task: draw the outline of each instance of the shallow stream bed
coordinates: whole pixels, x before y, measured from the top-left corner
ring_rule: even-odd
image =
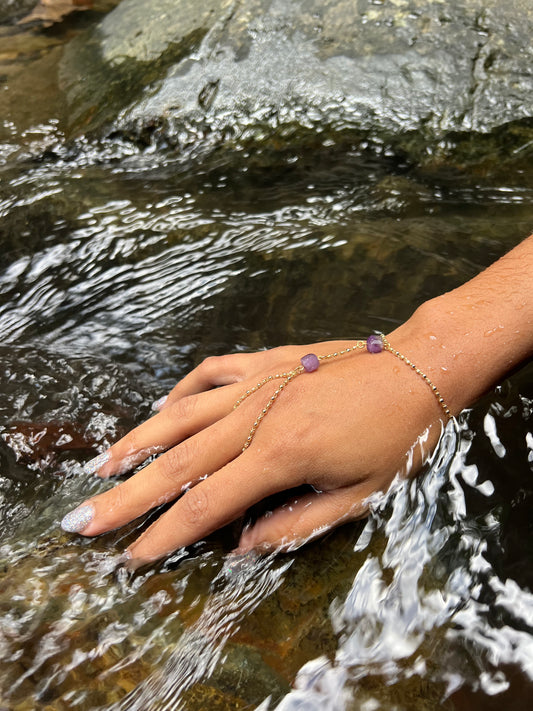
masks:
[[[533,175],[530,145],[515,146],[510,161],[500,161],[502,146],[473,165],[410,161],[381,141],[363,140],[348,131],[307,131],[292,149],[240,147],[199,163],[193,147],[185,154],[154,144],[142,147],[111,137],[105,142],[66,141],[67,108],[56,78],[64,46],[115,4],[102,2],[49,28],[16,26],[12,16],[0,29],[0,708],[12,711],[88,709],[217,709],[395,711],[529,709],[533,691],[533,500],[532,367],[524,367],[449,426],[425,472],[376,505],[367,521],[347,525],[292,554],[233,561],[228,555],[236,541],[240,522],[144,571],[129,576],[116,559],[151,517],[92,540],[62,533],[58,523],[73,504],[113,484],[84,476],[82,464],[150,415],[150,404],[207,355],[389,331],[408,317],[419,303],[467,280],[530,233],[533,226]]]

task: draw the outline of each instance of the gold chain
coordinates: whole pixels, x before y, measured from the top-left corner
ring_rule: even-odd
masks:
[[[283,379],[283,381],[278,387],[258,415],[252,426],[246,441],[242,449],[243,453],[250,445],[255,433],[261,422],[287,384],[296,377],[305,372],[304,366],[300,365],[290,371],[267,376],[253,387],[248,390],[238,399],[233,408],[236,409],[243,401],[256,392],[265,385],[275,379]],[[366,341],[361,340],[356,342],[353,346],[327,354],[317,356],[319,361],[326,361],[339,356],[344,355],[353,351],[366,348]]]
[[[398,351],[393,348],[383,334],[381,336],[383,341],[384,349],[390,352],[405,363],[415,371],[418,375],[422,377],[435,396],[439,405],[442,409],[448,420],[452,419],[452,415],[448,407],[445,403],[438,389],[425,373],[420,370],[412,361]]]
[[[242,448],[242,453],[250,446],[256,431],[264,418],[280,394],[291,381],[306,371],[303,365],[299,365],[292,370],[267,376],[243,394],[234,405],[233,409],[237,408],[241,403],[268,383],[276,379],[282,379],[283,381],[274,392],[256,418],[251,428],[247,439]],[[420,370],[412,361],[392,347],[384,335],[372,338],[380,338],[382,343],[382,350],[388,351],[411,367],[426,383],[430,388],[447,418],[452,419],[451,413],[437,388],[425,373]],[[326,361],[358,350],[367,349],[367,340],[357,340],[354,345],[325,355],[313,356],[318,361]]]

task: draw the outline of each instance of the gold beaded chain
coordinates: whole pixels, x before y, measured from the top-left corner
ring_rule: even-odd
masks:
[[[284,379],[267,402],[255,420],[242,450],[244,452],[250,445],[255,433],[261,422],[287,384],[293,379],[306,371],[302,364],[290,371],[267,376],[253,387],[242,395],[235,404],[233,408],[234,410],[247,398],[268,383],[275,379]],[[360,349],[366,348],[366,341],[361,340],[355,342],[353,346],[334,352],[324,355],[315,356],[318,361],[328,360],[351,352]]]
[[[422,377],[433,393],[448,420],[452,419],[451,413],[437,388],[425,373],[420,370],[416,365],[405,356],[393,348],[382,333],[378,336],[372,336],[365,340],[357,340],[352,346],[328,354],[315,356],[314,354],[309,354],[301,359],[301,364],[289,371],[267,376],[243,394],[234,405],[233,409],[237,408],[241,403],[265,385],[276,379],[283,379],[283,382],[279,385],[256,418],[251,428],[247,439],[242,448],[242,453],[249,447],[260,424],[280,394],[293,379],[305,372],[312,372],[317,369],[320,362],[330,360],[357,350],[367,349],[375,354],[385,349],[404,362]],[[303,364],[307,358],[315,359],[312,367],[307,367]],[[374,348],[368,347],[371,342]]]
[[[384,349],[390,352],[405,363],[415,371],[418,375],[422,377],[435,396],[439,405],[442,409],[448,420],[452,420],[452,415],[449,409],[436,386],[425,373],[420,370],[412,361],[398,351],[393,348],[383,334],[381,334]]]

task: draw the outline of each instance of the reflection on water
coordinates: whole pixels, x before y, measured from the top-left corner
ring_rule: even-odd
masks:
[[[387,498],[375,501],[369,521],[347,526],[289,556],[237,560],[229,556],[239,529],[239,522],[144,572],[129,577],[121,566],[120,553],[153,515],[91,541],[61,533],[57,523],[73,503],[115,484],[85,477],[80,465],[150,415],[150,404],[205,355],[392,329],[423,300],[464,281],[518,241],[531,228],[532,173],[512,171],[483,174],[412,167],[382,146],[320,136],[300,149],[267,156],[244,150],[199,163],[194,153],[178,156],[150,149],[142,153],[123,143],[64,145],[55,119],[17,124],[8,113],[2,127],[0,203],[0,633],[0,707],[10,709],[355,709],[458,709],[525,708],[533,688],[531,473],[533,458],[531,370],[524,369],[448,428],[428,468],[416,481],[399,484]],[[35,63],[51,57],[58,40],[52,36]]]

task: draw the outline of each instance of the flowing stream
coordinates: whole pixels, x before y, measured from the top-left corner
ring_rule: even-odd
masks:
[[[355,141],[343,133],[310,135],[297,149],[256,156],[224,154],[208,164],[197,162],[194,148],[180,155],[153,145],[140,149],[121,141],[67,143],[62,132],[65,107],[50,78],[64,44],[114,3],[95,3],[96,9],[48,31],[1,26],[0,207],[0,708],[12,711],[84,709],[242,709],[395,711],[529,709],[533,691],[532,368],[526,365],[448,427],[430,462],[416,481],[400,483],[385,497],[375,500],[368,520],[345,526],[292,554],[234,561],[229,554],[238,537],[239,522],[133,576],[120,567],[119,554],[153,515],[93,540],[64,534],[58,526],[63,514],[86,497],[115,484],[84,476],[81,465],[150,415],[150,404],[207,355],[390,330],[409,316],[417,304],[470,278],[525,237],[533,224],[533,173],[530,159],[484,170],[414,166],[378,142]]]

